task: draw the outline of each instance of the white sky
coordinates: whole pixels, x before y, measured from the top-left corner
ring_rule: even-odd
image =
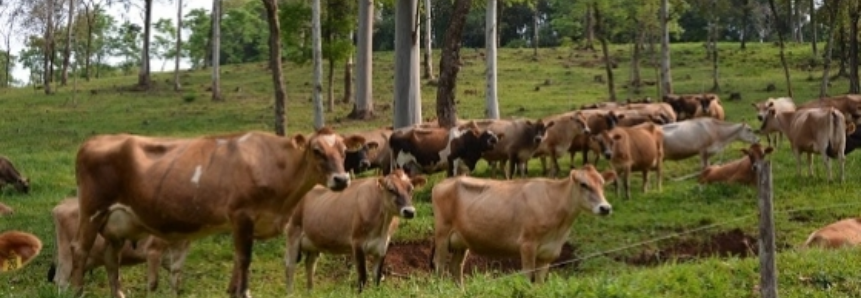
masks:
[[[133,23],[143,26],[144,20],[141,6],[131,6],[127,12],[122,5],[114,5],[105,9],[110,14],[120,23],[124,20],[128,20]],[[175,24],[177,11],[176,0],[154,0],[153,5],[152,22],[155,23],[158,19],[165,18],[172,20]],[[183,15],[192,9],[201,8],[208,10],[211,8],[212,2],[203,0],[183,0]],[[16,79],[25,82],[29,81],[29,71],[21,67],[20,63],[16,63],[15,67],[12,72],[12,76]],[[11,51],[13,55],[17,56],[24,46],[23,41],[26,36],[12,36]],[[164,61],[151,55],[151,67],[152,71],[160,71]],[[186,61],[181,61],[181,68],[188,68],[190,64]],[[166,69],[171,70],[174,64],[169,62]],[[183,39],[187,40],[187,32],[184,32]],[[131,1],[137,4],[144,1]]]

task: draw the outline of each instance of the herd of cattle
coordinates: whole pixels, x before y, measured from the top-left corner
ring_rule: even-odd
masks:
[[[304,254],[307,284],[310,290],[319,253],[352,254],[358,274],[360,292],[367,282],[366,257],[373,260],[374,281],[380,283],[387,248],[400,218],[409,219],[418,216],[412,202],[413,190],[426,184],[425,175],[445,171],[449,177],[431,188],[434,224],[432,265],[438,273],[448,272],[462,285],[464,261],[469,252],[493,256],[520,257],[523,271],[533,282],[541,282],[563,247],[575,217],[584,212],[603,216],[613,212],[603,193],[604,185],[616,179],[616,191],[630,199],[630,172],[642,172],[644,193],[649,185],[649,172],[654,170],[656,189],[661,190],[663,162],[700,156],[699,183],[756,183],[755,166],[773,151],[781,134],[789,141],[801,174],[801,153],[807,153],[812,176],[811,154],[822,154],[831,180],[830,159],[839,159],[842,181],[845,155],[861,143],[861,135],[854,127],[861,122],[861,96],[849,95],[818,99],[797,106],[787,97],[753,104],[762,126],[756,131],[746,124],[725,122],[724,110],[716,94],[667,95],[661,102],[603,103],[540,119],[462,120],[453,128],[442,128],[431,122],[401,129],[385,128],[343,136],[326,127],[311,135],[288,138],[257,132],[186,139],[148,137],[124,134],[94,136],[81,145],[75,161],[78,197],[66,199],[53,209],[57,249],[49,280],[82,291],[85,273],[102,266],[106,267],[113,297],[123,297],[119,276],[119,266],[148,263],[148,289],[157,288],[159,265],[169,270],[172,290],[179,291],[180,273],[192,240],[216,233],[231,233],[234,245],[234,265],[228,290],[233,297],[249,297],[248,283],[253,241],[287,234],[286,261],[288,292],[292,287],[296,264]],[[42,245],[36,237],[0,235],[0,262],[15,260],[18,268],[37,255]],[[805,244],[834,247],[861,242],[853,231],[861,231],[861,224],[853,218],[813,233]],[[735,141],[750,143],[742,158],[722,165],[711,165],[709,159]],[[5,158],[0,160],[0,179],[26,193],[30,184]],[[558,159],[580,152],[583,166],[563,174]],[[527,161],[539,157],[546,178],[527,178]],[[492,178],[468,177],[480,159],[487,160]],[[355,180],[352,174],[377,168],[383,174]],[[595,166],[603,156],[610,167],[601,173]],[[758,133],[769,136],[768,147],[759,144]],[[494,179],[501,168],[506,179]]]

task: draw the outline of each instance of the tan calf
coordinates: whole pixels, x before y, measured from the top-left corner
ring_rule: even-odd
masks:
[[[12,271],[23,268],[39,254],[42,248],[42,242],[34,235],[29,233],[18,231],[7,231],[0,234],[0,273]]]
[[[812,233],[807,239],[802,247],[819,247],[831,249],[835,249],[852,246],[856,246],[861,244],[861,218],[850,218],[835,222]]]
[[[831,181],[832,177],[829,152],[833,153],[838,160],[840,168],[840,180],[845,181],[845,158],[846,134],[854,131],[854,125],[847,126],[846,120],[843,113],[832,107],[827,108],[816,108],[802,109],[795,111],[777,113],[774,109],[770,109],[768,115],[763,123],[763,127],[775,127],[788,137],[797,165],[797,174],[801,176],[801,154],[806,152],[809,176],[813,177],[812,154],[816,153],[822,156],[828,175],[828,180]]]
[[[560,171],[558,159],[568,151],[577,136],[589,134],[590,130],[586,122],[586,118],[583,113],[579,112],[569,112],[544,118],[544,123],[554,123],[556,124],[546,129],[546,135],[535,154],[540,156],[545,175],[556,178]],[[549,173],[547,170],[545,156],[550,158],[551,166]]]
[[[599,134],[605,131],[613,128],[617,126],[619,119],[616,117],[614,112],[602,110],[584,110],[583,113],[586,118],[586,122],[590,132],[590,134],[580,134],[575,137],[569,149],[570,161],[573,167],[574,161],[574,156],[577,152],[581,152],[583,157],[582,164],[584,165],[588,163],[588,152],[592,151],[596,153],[596,157],[593,164],[597,164],[600,158],[600,149],[591,140],[590,136]]]
[[[776,110],[778,113],[783,112],[796,111],[796,106],[791,97],[781,97],[779,98],[768,98],[766,101],[758,103],[751,103],[751,104],[757,112],[757,117],[759,121],[763,121],[768,114],[768,110],[772,108]],[[766,135],[768,143],[773,146],[778,146],[780,141],[779,139],[782,135],[778,129],[766,129],[763,127],[757,132]],[[773,138],[772,135],[776,135]]]
[[[696,98],[699,104],[699,105],[695,113],[694,118],[703,117],[709,117],[714,118],[720,120],[725,120],[725,115],[724,110],[720,103],[720,100],[717,95],[708,93],[710,94],[704,94]]]
[[[295,270],[301,252],[307,252],[305,263],[308,291],[312,289],[316,262],[321,252],[336,254],[352,254],[354,263],[358,272],[358,288],[360,293],[367,282],[366,263],[366,255],[374,258],[374,280],[377,285],[380,281],[385,257],[389,242],[398,225],[398,217],[410,219],[417,213],[411,202],[414,188],[423,186],[427,180],[422,176],[409,178],[402,170],[398,169],[384,177],[359,179],[353,182],[351,186],[341,192],[335,192],[319,186],[308,192],[300,202],[292,215],[287,231],[286,271],[288,292],[292,291]]]
[[[662,178],[662,163],[664,156],[663,133],[660,126],[650,123],[646,123],[633,127],[617,127],[593,138],[601,147],[603,154],[610,162],[614,170],[621,173],[621,183],[624,184],[625,198],[630,200],[630,172],[635,171],[641,171],[643,176],[643,192],[647,191],[648,179],[648,172],[652,170],[656,171],[657,190],[661,192]],[[616,191],[618,195],[620,190],[619,181],[616,181]]]
[[[603,185],[616,177],[612,171],[601,175],[589,164],[582,169],[572,170],[566,179],[533,178],[508,181],[462,177],[447,179],[435,185],[432,191],[432,198],[434,221],[434,247],[432,260],[437,273],[450,272],[459,285],[463,285],[463,264],[470,252],[482,255],[504,257],[520,256],[523,271],[532,282],[543,283],[549,269],[549,264],[559,256],[563,245],[567,241],[574,219],[582,212],[608,216],[613,208],[604,198]]]
[[[749,149],[740,149],[746,156],[742,158],[723,165],[713,165],[708,167],[700,174],[699,183],[704,184],[721,182],[745,184],[750,185],[755,185],[758,181],[754,165],[765,159],[768,154],[772,153],[773,149],[772,147],[763,148],[761,144],[752,144]]]
[[[170,286],[174,293],[180,294],[181,270],[186,258],[189,247],[189,241],[181,241],[170,243],[154,236],[149,236],[139,240],[129,241],[123,246],[120,252],[120,266],[130,266],[148,262],[148,287],[149,291],[156,291],[158,284],[158,270],[160,265],[170,273]],[[54,263],[49,270],[48,279],[61,287],[67,286],[71,275],[73,258],[71,246],[74,238],[78,231],[79,207],[77,198],[67,198],[53,208],[52,215],[56,232],[56,253]],[[85,268],[86,272],[105,266],[107,260],[106,245],[104,237],[98,235],[91,249]]]

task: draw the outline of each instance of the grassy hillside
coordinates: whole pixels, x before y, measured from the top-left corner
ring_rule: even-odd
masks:
[[[634,193],[631,200],[621,199],[607,186],[607,197],[617,211],[607,219],[585,215],[576,221],[570,237],[576,259],[571,266],[553,271],[547,285],[533,287],[521,276],[507,270],[474,271],[463,290],[421,268],[392,267],[395,273],[378,288],[371,287],[365,297],[756,297],[758,262],[756,258],[757,216],[756,190],[744,187],[719,185],[699,187],[692,181],[665,180],[663,192]],[[16,209],[15,216],[0,218],[0,230],[19,229],[34,232],[46,242],[42,255],[27,268],[14,274],[0,276],[0,297],[63,297],[44,277],[56,250],[49,210],[60,200],[75,193],[74,157],[78,144],[94,134],[126,132],[162,136],[187,136],[247,130],[272,131],[273,103],[270,79],[264,63],[225,66],[222,77],[225,102],[212,103],[206,90],[210,74],[203,71],[183,72],[184,91],[170,92],[172,74],[155,74],[156,89],[147,93],[127,91],[137,78],[129,77],[79,81],[77,94],[70,85],[49,97],[34,89],[0,90],[0,154],[8,156],[33,183],[30,195],[19,194],[8,188],[0,192],[0,201]],[[857,268],[845,265],[861,263],[858,251],[797,251],[809,232],[828,223],[860,213],[855,183],[859,178],[858,152],[847,157],[847,183],[828,183],[824,178],[820,159],[815,159],[819,177],[796,177],[794,159],[785,141],[773,156],[780,292],[783,297],[849,297],[861,292],[861,281]],[[499,97],[502,116],[541,117],[570,110],[580,104],[606,100],[606,86],[592,79],[605,73],[598,53],[542,48],[540,61],[532,61],[530,49],[503,49],[499,57]],[[721,44],[721,92],[728,120],[759,126],[749,103],[787,94],[776,46],[752,43],[744,52],[735,44]],[[224,296],[232,264],[232,242],[229,235],[215,235],[195,242],[185,267],[184,297]],[[352,105],[340,104],[327,117],[327,123],[342,133],[391,124],[393,88],[393,55],[388,53],[375,53],[374,94],[380,117],[368,123],[344,120]],[[284,297],[283,259],[284,237],[255,243],[250,282],[252,293],[258,297]],[[711,68],[701,44],[674,44],[672,56],[675,93],[699,92],[711,88]],[[287,86],[289,133],[310,132],[312,125],[310,66],[285,65]],[[461,118],[483,118],[484,105],[484,70],[481,50],[463,49],[464,62],[457,91]],[[318,267],[316,289],[310,296],[341,297],[352,294],[355,276],[343,257],[325,256]],[[804,69],[811,54],[808,46],[798,45],[787,48],[796,102],[809,100],[818,95],[820,70],[811,73]],[[415,198],[419,214],[414,220],[402,222],[395,241],[419,243],[429,237],[433,229],[428,185]],[[127,297],[146,296],[145,266],[121,269]],[[629,45],[610,48],[619,67],[613,70],[619,87],[630,75]],[[90,297],[103,297],[109,294],[104,270],[97,270],[87,278],[86,290]],[[697,171],[698,158],[665,164],[665,177],[678,177]],[[433,117],[436,87],[422,86],[424,117]],[[712,162],[727,161],[741,157],[742,144],[734,144]],[[647,86],[640,96],[620,86],[617,91],[620,99],[656,95],[655,86]],[[831,95],[848,91],[847,80],[839,79],[833,83]],[[656,70],[644,62],[643,79],[656,82]],[[424,262],[426,251],[412,249],[401,254]],[[164,271],[161,286],[155,296],[169,296]],[[743,101],[727,101],[730,92],[741,92]],[[297,275],[298,292],[304,291],[304,272]],[[538,162],[533,160],[531,175],[539,175]],[[486,176],[483,161],[475,175]],[[777,91],[765,92],[768,83],[775,83]],[[639,190],[640,180],[637,174],[631,184]],[[431,177],[431,185],[444,177],[440,174]],[[338,98],[343,83],[335,83]]]

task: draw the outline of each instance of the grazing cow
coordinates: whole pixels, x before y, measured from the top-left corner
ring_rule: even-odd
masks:
[[[769,109],[773,108],[779,113],[781,112],[796,111],[796,106],[792,99],[788,97],[781,97],[779,98],[769,98],[765,101],[760,103],[750,103],[757,110],[757,117],[759,121],[764,121]],[[779,139],[782,134],[777,129],[769,130],[761,130],[758,133],[766,135],[768,143],[773,146],[779,146]],[[775,137],[771,136],[775,133]]]
[[[7,231],[0,234],[0,273],[16,270],[22,268],[35,258],[40,252],[42,248],[42,242],[33,234],[17,231]]]
[[[643,176],[643,192],[646,192],[648,183],[648,172],[652,170],[656,171],[657,190],[661,192],[662,178],[662,162],[664,155],[663,135],[661,126],[650,123],[646,123],[633,127],[617,127],[594,137],[594,139],[616,172],[621,172],[621,181],[624,186],[625,198],[630,200],[630,172],[635,171],[641,171]],[[615,182],[617,195],[620,190],[619,180]]]
[[[720,182],[745,184],[748,185],[755,185],[758,181],[758,177],[754,166],[759,164],[759,162],[765,159],[768,154],[772,153],[773,149],[772,147],[763,148],[761,144],[752,144],[749,149],[740,149],[746,157],[721,165],[713,165],[708,167],[700,173],[699,183],[704,184]]]
[[[546,123],[541,120],[535,121],[523,119],[516,120],[493,120],[486,124],[486,129],[500,135],[505,135],[493,149],[486,152],[481,156],[488,162],[492,177],[495,177],[497,164],[498,161],[501,167],[505,168],[504,172],[505,178],[510,180],[518,171],[523,178],[527,174],[526,164],[542,143],[549,128],[553,127],[554,122],[550,122]],[[506,162],[509,162],[509,167],[505,169]]]
[[[828,180],[831,181],[832,177],[829,151],[834,151],[840,167],[840,180],[844,181],[846,134],[854,132],[855,125],[847,125],[847,121],[843,114],[838,109],[831,107],[825,108],[814,108],[800,109],[796,111],[778,113],[773,109],[769,110],[767,117],[763,123],[763,127],[776,127],[788,137],[796,162],[797,175],[801,176],[801,153],[807,153],[808,169],[809,175],[813,177],[812,157],[814,153],[821,154],[828,174]]]
[[[493,149],[499,140],[498,136],[491,131],[486,130],[481,132],[475,123],[449,129],[440,128],[397,130],[389,137],[389,144],[396,168],[405,169],[411,164],[418,165],[422,172],[428,174],[446,170],[449,177],[458,175],[461,164],[465,165],[470,171],[474,170],[477,162],[481,157],[482,153]],[[409,176],[413,176],[419,174],[408,171]],[[388,174],[388,170],[384,168],[384,174]]]
[[[554,125],[546,128],[546,135],[534,154],[541,157],[542,168],[544,169],[544,174],[555,178],[560,171],[560,167],[558,163],[559,157],[568,152],[574,139],[580,135],[585,135],[590,133],[589,127],[587,126],[586,119],[582,112],[570,112],[558,115],[547,117],[541,120],[546,123],[554,123]],[[545,154],[549,156],[551,163],[551,168],[548,174],[545,158]]]
[[[13,213],[13,209],[10,207],[2,203],[0,203],[0,216],[9,215],[10,215]]]
[[[861,95],[848,94],[839,96],[815,99],[804,103],[798,106],[798,110],[812,108],[818,108],[833,107],[843,113],[844,117],[848,117],[852,123],[861,124]]]
[[[811,233],[805,242],[802,247],[808,248],[813,247],[817,247],[829,249],[837,249],[847,247],[858,246],[861,242],[861,218],[848,218],[833,223]]]
[[[359,179],[353,182],[351,186],[342,192],[333,192],[318,186],[307,193],[294,211],[287,229],[286,271],[288,292],[292,291],[294,275],[300,253],[307,252],[306,267],[307,290],[312,290],[315,266],[320,252],[339,254],[352,254],[354,263],[358,272],[358,287],[360,293],[367,282],[366,255],[374,258],[374,281],[378,285],[382,277],[384,261],[389,242],[398,225],[398,217],[409,219],[415,217],[416,211],[412,204],[413,189],[424,185],[426,181],[423,176],[408,177],[402,170],[398,169],[383,177]]]
[[[668,94],[663,97],[663,102],[668,103],[676,113],[678,122],[694,118],[698,109],[701,109],[701,103],[697,98],[706,97],[713,97],[717,98],[717,95],[712,93],[706,93],[702,94]]]
[[[77,154],[76,169],[80,209],[79,229],[73,244],[73,266],[71,281],[78,293],[82,292],[85,266],[97,234],[101,233],[107,243],[105,265],[111,287],[111,296],[122,297],[119,280],[119,253],[126,240],[134,240],[153,235],[171,242],[198,238],[216,233],[231,232],[234,242],[234,264],[228,292],[233,297],[249,297],[248,276],[254,240],[280,236],[296,203],[316,184],[324,184],[332,190],[341,191],[350,185],[350,175],[343,169],[345,149],[365,142],[360,136],[341,137],[329,128],[322,128],[308,138],[299,134],[291,139],[262,132],[183,139],[146,137],[123,134],[95,136],[83,143]]]
[[[616,177],[613,172],[600,173],[590,164],[581,169],[571,171],[567,179],[536,178],[507,181],[462,177],[444,180],[433,187],[432,196],[434,223],[434,243],[432,263],[438,274],[449,270],[458,284],[462,286],[464,262],[469,252],[488,256],[509,257],[520,256],[523,271],[530,280],[536,283],[543,282],[549,269],[549,263],[556,259],[569,236],[573,221],[582,211],[604,216],[611,213],[613,207],[604,199],[603,185]]]
[[[664,138],[665,160],[679,160],[688,158],[699,154],[701,159],[702,170],[709,166],[709,158],[713,155],[720,152],[729,144],[735,141],[740,140],[751,144],[759,142],[759,138],[749,125],[742,123],[731,123],[708,117],[694,119],[663,125]]]
[[[701,117],[709,117],[714,118],[720,120],[725,120],[725,115],[724,110],[720,103],[720,99],[716,95],[712,94],[703,94],[702,96],[696,97],[700,105],[695,113],[694,118]]]
[[[29,179],[21,175],[8,158],[0,156],[0,188],[7,184],[12,184],[17,191],[24,193],[28,193],[30,187],[30,183]]]
[[[149,236],[123,245],[120,254],[121,266],[130,266],[146,262],[148,263],[148,287],[149,291],[156,291],[158,284],[158,271],[160,263],[170,274],[170,285],[175,294],[180,294],[181,270],[187,255],[190,241],[182,240],[175,243],[170,243],[154,236]],[[73,258],[71,244],[78,231],[79,213],[79,207],[77,198],[67,198],[53,208],[52,213],[56,233],[55,244],[57,249],[54,262],[49,270],[48,277],[49,282],[53,282],[62,287],[67,286],[72,269]],[[103,266],[107,263],[105,238],[98,235],[91,249],[85,268],[88,272]],[[163,255],[167,256],[163,260]]]

